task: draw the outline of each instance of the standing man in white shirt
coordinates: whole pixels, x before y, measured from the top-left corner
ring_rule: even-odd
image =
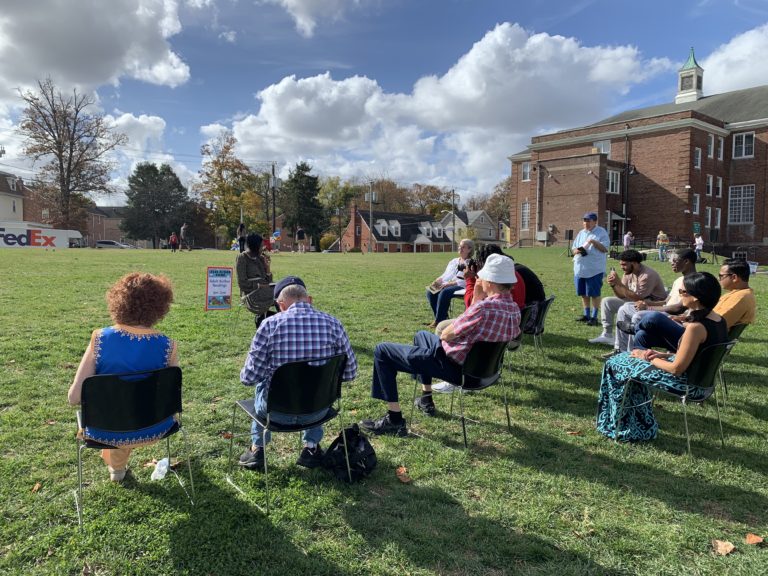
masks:
[[[601,303],[601,290],[606,269],[607,257],[610,241],[607,231],[603,228],[597,225],[597,213],[589,212],[583,215],[583,228],[576,237],[572,245],[574,276],[574,282],[578,296],[582,298],[583,315],[576,320],[594,326],[598,326],[597,318]]]

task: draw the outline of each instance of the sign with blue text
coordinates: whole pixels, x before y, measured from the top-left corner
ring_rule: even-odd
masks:
[[[230,267],[207,267],[206,302],[206,311],[211,310],[227,310],[231,309],[232,303],[232,287],[233,269]]]

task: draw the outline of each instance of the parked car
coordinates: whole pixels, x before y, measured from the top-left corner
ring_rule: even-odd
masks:
[[[95,247],[98,249],[104,248],[115,249],[130,249],[134,248],[133,246],[126,244],[121,243],[113,240],[97,240]]]

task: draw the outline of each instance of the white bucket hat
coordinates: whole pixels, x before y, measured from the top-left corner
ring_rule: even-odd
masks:
[[[478,278],[488,281],[500,284],[512,284],[516,283],[514,260],[506,255],[492,254],[486,259],[484,266],[478,273]]]

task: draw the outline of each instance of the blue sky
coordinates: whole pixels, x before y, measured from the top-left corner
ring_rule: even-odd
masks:
[[[297,160],[308,161],[319,175],[358,179],[387,177],[402,183],[428,183],[456,188],[464,196],[488,192],[509,173],[508,156],[525,148],[532,135],[591,123],[622,110],[673,101],[677,71],[692,45],[704,70],[704,93],[710,94],[762,84],[768,79],[768,0],[645,1],[605,0],[211,0],[35,0],[6,0],[0,18],[0,142],[6,149],[0,168],[29,179],[36,170],[21,154],[22,143],[15,130],[19,115],[18,89],[33,87],[37,79],[49,75],[63,88],[92,92],[104,112],[131,140],[117,156],[116,184],[122,187],[137,161],[170,162],[185,183],[191,183],[200,166],[200,146],[226,129],[238,137],[238,154],[257,170],[273,159],[284,177]],[[119,197],[98,200],[102,204],[121,204]]]

